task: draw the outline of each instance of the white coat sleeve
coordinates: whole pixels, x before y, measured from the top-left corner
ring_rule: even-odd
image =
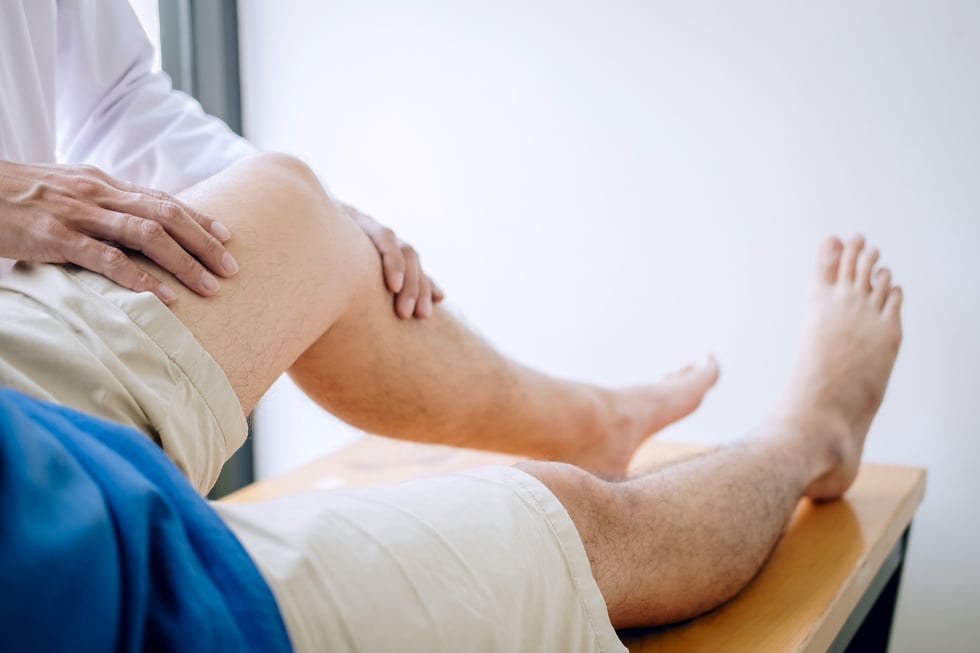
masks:
[[[58,4],[58,46],[56,80],[56,125],[59,162],[91,164],[127,181],[174,193],[214,174],[255,150],[249,143],[232,132],[221,120],[205,114],[199,103],[187,94],[173,90],[169,76],[152,70],[154,50],[127,0],[61,0]]]

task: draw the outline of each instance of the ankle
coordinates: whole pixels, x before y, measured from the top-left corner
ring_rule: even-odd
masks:
[[[577,389],[579,396],[575,404],[574,418],[575,424],[572,430],[576,435],[577,445],[591,447],[601,446],[611,433],[615,432],[616,425],[619,409],[613,393],[598,387],[583,385]]]
[[[758,433],[760,438],[780,446],[798,462],[801,477],[808,485],[836,468],[844,459],[843,443],[842,436],[838,435],[843,427],[835,426],[829,418],[816,419],[794,414],[777,414],[768,419]]]
[[[613,468],[625,468],[626,460],[614,445],[619,439],[617,435],[626,417],[614,393],[598,387],[582,384],[573,388],[562,403],[562,418],[556,426],[562,433],[560,451],[556,452],[555,459],[569,462],[593,471],[608,473]]]

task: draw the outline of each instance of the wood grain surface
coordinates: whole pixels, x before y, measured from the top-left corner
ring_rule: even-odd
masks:
[[[695,620],[665,628],[620,633],[630,650],[643,653],[686,651],[744,651],[815,652],[827,649],[910,521],[925,492],[925,470],[914,468],[864,464],[856,482],[841,501],[819,505],[801,500],[786,532],[767,564],[749,586],[729,603]],[[223,499],[227,501],[256,501],[294,492],[380,484],[485,465],[514,463],[517,457],[447,447],[407,443],[370,436],[339,451],[285,475],[249,486]],[[654,440],[648,441],[635,456],[632,469],[639,472],[705,451],[705,447]]]

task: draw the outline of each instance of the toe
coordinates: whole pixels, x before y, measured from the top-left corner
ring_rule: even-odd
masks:
[[[835,236],[830,236],[823,241],[819,249],[817,259],[817,268],[816,272],[819,279],[832,285],[837,279],[841,253],[843,246],[840,240]]]
[[[718,361],[714,355],[710,355],[696,366],[697,373],[705,387],[709,388],[717,382],[720,375],[720,367]]]
[[[877,262],[879,258],[879,250],[876,248],[868,248],[863,252],[858,261],[855,281],[857,288],[867,293],[871,291],[871,278],[874,266]]]
[[[891,274],[889,268],[880,268],[874,276],[874,282],[871,294],[872,301],[877,308],[881,310],[885,303],[891,288]]]
[[[704,360],[675,371],[668,375],[664,380],[671,382],[676,386],[683,386],[692,389],[699,389],[706,390],[717,382],[720,373],[718,361],[714,356],[708,356]]]
[[[858,235],[848,241],[844,248],[841,258],[838,279],[843,281],[852,282],[855,280],[857,260],[865,245],[865,241],[863,236]]]
[[[894,286],[888,293],[884,306],[883,311],[884,314],[892,317],[896,317],[899,315],[903,297],[903,293],[900,286]]]
[[[661,383],[656,385],[657,405],[657,418],[660,428],[689,414],[699,406],[710,388],[716,384],[720,374],[719,365],[714,357],[709,357],[701,362],[669,375]]]

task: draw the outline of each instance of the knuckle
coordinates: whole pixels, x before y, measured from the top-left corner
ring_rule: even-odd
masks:
[[[178,261],[170,271],[180,277],[186,277],[191,275],[194,271],[198,269],[198,264],[194,258],[185,254],[181,254]]]
[[[78,176],[99,178],[100,179],[104,176],[104,172],[99,168],[93,165],[87,164],[79,164],[71,167],[73,171]]]
[[[106,270],[118,270],[123,267],[124,267],[128,260],[124,252],[117,248],[110,246],[105,246],[102,253],[102,262]]]
[[[82,197],[92,197],[98,195],[102,191],[104,184],[99,180],[89,176],[81,176],[73,177],[70,183],[73,193]]]
[[[135,278],[134,289],[141,290],[151,290],[156,286],[156,282],[150,274],[145,271],[140,270]]]
[[[381,264],[384,265],[385,275],[389,275],[404,274],[405,270],[405,261],[398,257],[386,254],[381,257]]]
[[[209,236],[205,238],[202,247],[202,254],[205,256],[213,256],[224,251],[224,246],[215,238]]]
[[[137,228],[141,240],[159,240],[166,233],[164,228],[160,223],[149,220],[142,219],[144,220],[136,219],[139,220]]]
[[[48,183],[44,181],[37,181],[32,183],[28,191],[25,195],[25,199],[32,201],[37,201],[51,196],[54,188]]]
[[[92,209],[92,204],[88,202],[81,200],[71,192],[63,192],[51,193],[45,200],[45,210],[60,220],[69,222],[74,218],[80,215],[83,215]]]
[[[112,218],[109,218],[109,224],[112,230],[120,242],[125,241],[132,244],[139,237],[142,219],[132,215],[126,214],[119,214]]]
[[[89,238],[84,237],[79,235],[71,240],[70,246],[71,258],[72,262],[80,263],[84,260],[92,261],[100,257],[101,253],[102,244]]]
[[[396,249],[394,253],[382,253],[382,260],[386,267],[390,268],[392,272],[398,272],[403,270],[405,264],[404,259]]]
[[[161,202],[159,210],[159,214],[161,222],[171,224],[179,220],[183,212],[180,206],[172,200],[168,199]]]
[[[153,200],[166,201],[170,198],[164,193],[155,189],[139,186],[132,187],[129,191]]]
[[[35,219],[34,223],[37,228],[39,233],[49,237],[55,237],[64,236],[68,229],[61,221],[52,215],[48,214],[43,214]]]

